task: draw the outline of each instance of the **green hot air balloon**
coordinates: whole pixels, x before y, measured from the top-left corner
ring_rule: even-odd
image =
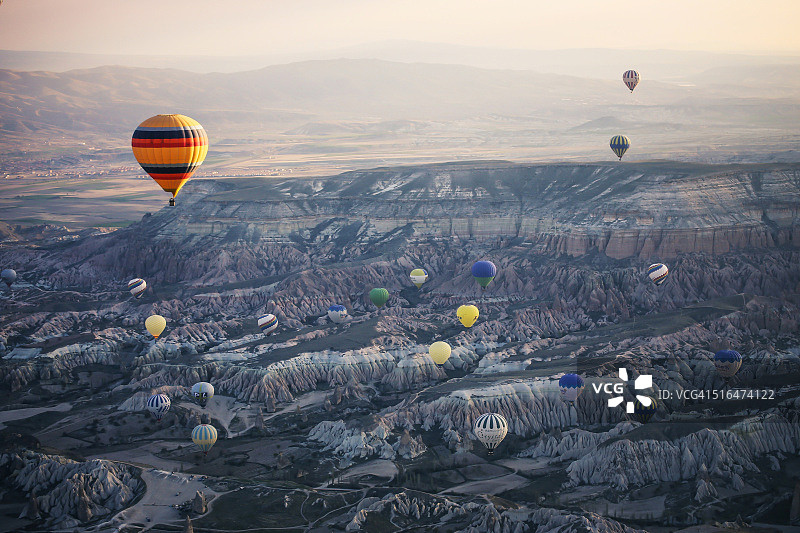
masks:
[[[384,306],[387,302],[389,298],[389,293],[387,289],[383,288],[373,288],[369,293],[369,297],[373,304],[380,308]]]

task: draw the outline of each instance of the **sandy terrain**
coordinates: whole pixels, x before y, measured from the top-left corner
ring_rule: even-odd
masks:
[[[338,476],[342,481],[349,480],[356,480],[360,477],[368,475],[389,479],[393,479],[397,475],[398,471],[397,467],[392,461],[379,459],[367,462],[353,467],[341,472]]]
[[[559,470],[558,467],[551,466],[547,463],[552,459],[548,457],[530,458],[516,458],[512,457],[498,460],[494,463],[516,471],[520,471],[526,473],[531,473],[542,474],[551,470]]]
[[[322,405],[329,394],[329,391],[312,391],[310,392],[299,396],[291,403],[279,410],[264,417],[266,420],[281,415],[290,413],[296,410],[298,406],[302,409],[315,405]]]
[[[530,480],[515,474],[510,474],[498,478],[469,482],[458,485],[439,493],[440,494],[450,493],[461,494],[498,494],[527,484]]]
[[[68,433],[82,429],[86,424],[86,418],[82,415],[67,416],[63,419],[39,432],[33,435],[42,442],[46,442],[51,446],[63,449],[73,449],[88,446],[87,442],[67,436]]]
[[[144,532],[159,523],[179,522],[182,518],[177,510],[173,507],[193,498],[197,491],[202,491],[207,497],[217,494],[198,480],[199,476],[192,476],[188,474],[171,474],[164,471],[152,469],[143,471],[141,476],[147,487],[146,493],[137,504],[119,513],[110,521],[104,524],[103,527],[112,526],[117,529],[121,526],[127,524],[144,526]],[[150,522],[146,521],[149,516]]]
[[[181,466],[181,462],[160,458],[154,454],[164,447],[171,448],[175,446],[175,443],[167,443],[160,441],[152,441],[134,449],[109,452],[97,455],[87,456],[87,459],[103,459],[117,461],[136,463],[166,470],[179,470]]]
[[[0,431],[6,427],[3,423],[32,417],[43,412],[52,411],[66,412],[71,409],[71,403],[62,403],[51,407],[31,408],[18,409],[5,411],[0,411]]]
[[[247,405],[237,402],[235,398],[223,396],[215,395],[207,404],[204,408],[196,404],[188,402],[181,402],[179,405],[184,408],[196,412],[201,415],[205,414],[209,415],[212,419],[217,421],[223,426],[230,437],[236,435],[231,435],[229,428],[232,420],[238,415],[241,417],[247,413],[241,411],[248,411]],[[256,411],[253,409],[249,409],[251,416]],[[252,422],[248,427],[252,427]]]
[[[610,502],[604,499],[599,499],[593,502],[584,502],[581,507],[587,510],[600,513],[606,516],[627,519],[645,519],[660,518],[664,511],[666,495],[646,499],[631,501],[625,500],[618,503]]]

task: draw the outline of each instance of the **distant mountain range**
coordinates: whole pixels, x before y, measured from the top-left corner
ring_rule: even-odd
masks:
[[[390,61],[453,64],[494,69],[532,70],[539,72],[599,78],[617,78],[626,68],[637,68],[647,79],[668,80],[685,80],[711,68],[743,67],[759,65],[775,65],[800,64],[800,56],[778,55],[735,54],[697,51],[591,49],[545,50],[508,49],[401,40],[388,40],[323,51],[245,56],[143,56],[0,50],[0,68],[25,71],[41,70],[57,72],[111,65],[148,68],[173,68],[203,73],[254,70],[273,65],[312,60],[351,59],[377,59]]]
[[[644,81],[631,96],[616,77],[605,80],[516,70],[493,70],[456,65],[393,62],[370,59],[341,59],[276,65],[246,72],[201,74],[181,70],[109,66],[58,73],[0,70],[0,130],[9,133],[56,131],[90,131],[126,134],[145,117],[167,110],[189,114],[204,123],[232,131],[237,128],[285,131],[315,122],[359,120],[375,121],[454,120],[491,116],[519,117],[572,126],[611,115],[624,122],[649,123],[726,123],[736,117],[730,106],[745,106],[746,112],[740,114],[747,124],[769,120],[777,124],[790,120],[800,96],[800,66],[771,66],[767,77],[761,76],[766,66],[742,67],[739,77],[723,67],[699,77],[708,83],[693,85]]]

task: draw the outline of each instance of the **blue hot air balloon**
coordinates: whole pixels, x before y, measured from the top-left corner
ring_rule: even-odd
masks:
[[[740,353],[734,350],[728,350],[730,349],[716,352],[714,358],[714,364],[719,374],[725,378],[733,377],[741,367],[743,359]]]
[[[630,140],[625,136],[621,135],[617,135],[612,138],[610,142],[610,146],[612,150],[619,158],[621,160],[623,156],[630,146]]]
[[[645,424],[651,420],[657,411],[657,403],[655,399],[656,398],[641,396],[642,399],[649,399],[650,401],[649,405],[645,405],[640,400],[638,395],[634,402],[634,410],[632,414],[632,418],[640,423]]]
[[[490,261],[481,260],[474,263],[471,269],[472,274],[484,291],[489,283],[493,280],[497,273],[497,267]]]
[[[562,399],[573,404],[584,389],[584,380],[579,375],[572,373],[568,373],[559,378],[559,386],[562,398]]]

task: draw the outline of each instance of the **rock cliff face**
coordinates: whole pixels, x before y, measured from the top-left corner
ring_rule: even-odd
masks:
[[[731,497],[753,489],[764,495],[748,519],[763,519],[790,488],[769,473],[793,468],[800,444],[797,381],[800,377],[800,254],[795,237],[800,178],[797,165],[719,167],[662,163],[524,166],[494,162],[355,172],[329,178],[299,180],[199,180],[189,184],[180,204],[113,233],[31,247],[19,241],[0,243],[0,265],[13,264],[22,278],[13,293],[0,293],[0,384],[4,422],[15,434],[34,433],[43,446],[102,456],[103,449],[177,467],[191,460],[187,431],[202,420],[197,410],[186,409],[189,387],[197,381],[211,381],[219,397],[203,413],[220,431],[220,441],[193,471],[306,483],[309,491],[367,460],[386,468],[374,479],[393,479],[354,508],[305,493],[310,505],[337,506],[328,525],[351,530],[411,526],[411,520],[453,531],[632,531],[616,520],[660,520],[659,525],[695,524],[705,515],[730,521]],[[9,483],[28,492],[43,474],[47,490],[28,503],[28,513],[82,524],[128,505],[143,488],[131,469],[102,461],[75,463],[60,457],[4,454]],[[652,374],[653,394],[666,393],[649,425],[633,422],[591,386],[618,382],[627,397],[636,392],[617,378],[620,366],[634,376]],[[475,418],[488,411],[505,415],[510,432],[491,461],[472,431]],[[776,399],[768,403],[710,402],[684,397],[686,391],[739,388],[775,389]],[[746,359],[734,380],[726,380],[714,369],[713,352],[734,346]],[[579,372],[588,384],[573,406],[562,400],[556,383],[564,372]],[[174,402],[165,424],[139,414],[152,393],[166,393]],[[499,273],[484,294],[469,273],[472,262],[485,257],[495,261]],[[456,321],[456,307],[472,301],[481,309],[479,321],[469,330]],[[152,312],[167,317],[167,331],[155,342],[141,325]],[[430,359],[427,347],[438,339],[452,345],[452,357],[440,367]],[[646,267],[656,260],[669,263],[670,275],[661,287],[646,279]],[[257,330],[256,317],[266,311],[278,316],[279,328],[269,337]],[[141,301],[131,298],[124,285],[132,277],[145,277],[149,287]],[[387,287],[392,297],[380,311],[366,297],[372,287]],[[347,306],[348,322],[333,325],[325,313],[333,302]],[[418,291],[407,275],[416,266],[427,269],[431,279]],[[463,495],[492,494],[455,503],[439,495],[451,489]],[[294,500],[283,493],[278,504],[283,514]],[[684,499],[664,498],[679,483]]]
[[[294,240],[320,243],[334,241],[348,234],[364,240],[374,236],[387,241],[397,239],[522,239],[538,250],[578,256],[594,249],[610,257],[672,258],[680,253],[699,252],[718,254],[740,249],[790,245],[797,236],[794,224],[798,214],[797,194],[800,181],[797,167],[722,167],[652,163],[617,165],[555,165],[529,166],[500,163],[487,163],[353,172],[325,180],[287,181],[256,189],[219,192],[204,199],[202,208],[159,232],[162,237],[183,238],[187,235],[208,235],[220,239],[236,238]],[[222,256],[221,264],[232,260]]]
[[[672,442],[649,440],[632,441],[625,439],[616,441],[605,447],[591,451],[572,463],[567,469],[571,484],[608,484],[625,491],[630,485],[639,486],[654,482],[677,481],[697,478],[705,482],[710,475],[739,491],[744,485],[742,478],[746,472],[760,472],[754,461],[768,453],[782,453],[795,454],[800,446],[800,427],[776,416],[761,422],[748,422],[748,433],[705,429]]]
[[[594,251],[611,258],[669,259],[688,253],[722,254],[737,250],[798,246],[799,168],[791,165],[723,166],[668,163],[592,164],[526,166],[500,162],[461,164],[351,172],[330,178],[299,180],[267,180],[255,186],[239,186],[233,181],[198,181],[187,184],[181,206],[145,218],[141,224],[103,237],[89,239],[59,255],[57,263],[77,265],[46,276],[49,287],[87,286],[103,279],[114,280],[131,272],[151,280],[217,284],[281,275],[317,266],[320,253],[344,260],[406,243],[448,242],[523,243],[534,252],[580,256]],[[14,258],[24,272],[42,268],[41,253]],[[427,264],[435,272],[447,264]],[[314,257],[303,253],[313,246]],[[341,294],[327,294],[336,300]]]
[[[346,527],[346,531],[362,531],[366,524],[370,515],[379,515],[392,516],[402,520],[423,521],[431,524],[431,528],[438,526],[462,533],[492,532],[497,533],[522,533],[529,532],[552,533],[564,531],[600,531],[608,533],[634,533],[641,531],[623,525],[615,521],[591,514],[579,515],[546,508],[534,509],[523,508],[509,509],[499,508],[490,503],[469,502],[465,504],[458,504],[444,498],[435,498],[410,491],[406,491],[395,494],[388,494],[382,498],[369,498],[362,501],[356,508],[355,515]],[[466,527],[454,527],[449,525],[461,523],[466,516],[468,518]]]

